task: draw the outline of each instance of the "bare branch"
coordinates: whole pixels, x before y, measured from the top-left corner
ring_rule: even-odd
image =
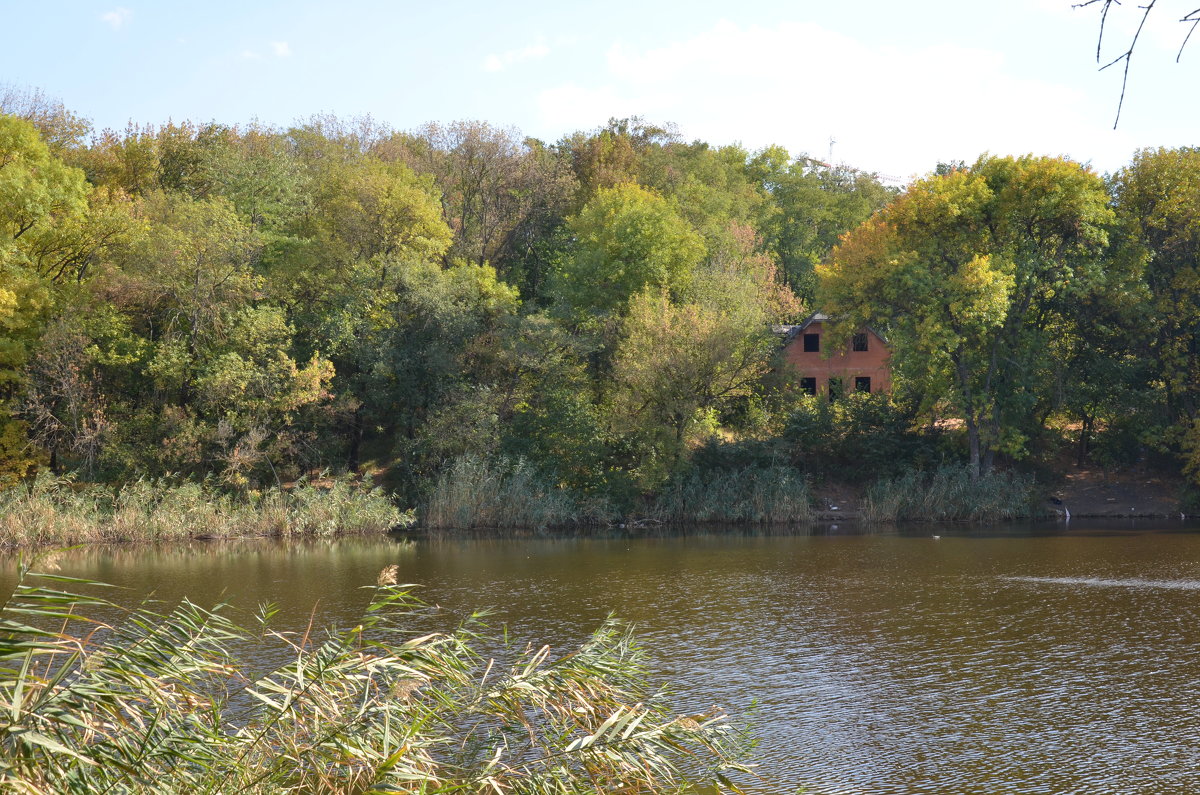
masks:
[[[1114,124],[1114,130],[1118,126],[1128,82],[1129,70],[1133,54],[1148,17],[1153,10],[1158,0],[1150,0],[1147,4],[1139,7],[1143,9],[1143,15],[1127,49],[1111,61],[1100,67],[1100,72],[1123,61],[1124,65],[1121,92]],[[1108,13],[1113,5],[1120,5],[1120,0],[1088,0],[1075,4],[1072,8],[1083,8],[1094,4],[1098,2],[1102,3],[1101,10],[1101,21],[1097,47],[1097,62],[1101,56],[1101,46]]]
[[[1176,57],[1176,63],[1179,63],[1184,48],[1188,42],[1192,34],[1200,23],[1200,7],[1190,12],[1179,20],[1181,22],[1193,22],[1181,45],[1180,49]]]

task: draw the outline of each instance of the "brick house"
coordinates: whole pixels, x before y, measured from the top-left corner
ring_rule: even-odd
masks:
[[[800,386],[810,394],[821,394],[836,397],[849,391],[886,392],[892,388],[889,363],[890,351],[886,342],[879,334],[868,328],[854,334],[842,349],[829,354],[825,342],[827,328],[832,321],[825,314],[815,313],[799,324],[776,327],[784,336],[783,347],[783,358],[794,367],[800,376]]]

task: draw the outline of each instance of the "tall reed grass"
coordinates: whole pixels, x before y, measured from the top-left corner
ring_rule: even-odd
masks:
[[[609,523],[616,515],[604,498],[592,498],[561,487],[549,481],[524,459],[490,459],[467,455],[453,460],[436,478],[419,512],[421,524],[432,529],[527,528],[535,529]]]
[[[962,467],[947,466],[928,473],[915,471],[893,479],[881,480],[869,488],[862,504],[862,517],[869,522],[890,522],[910,520],[943,521],[976,521],[989,522],[1033,517],[1040,513],[1035,483],[1031,477],[1008,472],[994,471],[972,480],[969,469]]]
[[[810,521],[813,517],[811,494],[804,476],[796,469],[784,466],[694,472],[670,481],[652,504],[649,513],[652,518],[668,522],[792,523]]]
[[[348,631],[285,633],[272,629],[267,615],[256,616],[254,630],[241,628],[226,615],[185,602],[165,615],[142,606],[117,624],[103,624],[94,616],[116,609],[103,599],[62,590],[90,591],[97,583],[26,573],[0,613],[0,790],[17,793],[427,793],[665,793],[738,791],[727,776],[746,769],[738,760],[748,746],[720,712],[673,716],[650,687],[640,653],[628,629],[610,619],[579,648],[558,657],[547,647],[513,650],[500,639],[485,639],[483,625],[473,618],[448,632],[417,632],[425,610],[394,578],[389,566],[359,624]],[[266,674],[238,659],[235,647],[253,642],[258,660],[273,652],[287,662]],[[508,662],[483,657],[476,649],[482,644],[509,654]]]
[[[250,536],[318,536],[345,533],[383,532],[412,521],[412,515],[400,512],[382,490],[340,478],[323,487],[304,482],[287,491],[277,489],[249,495],[231,495],[201,483],[189,482],[178,484],[148,480],[132,481],[116,489],[43,474],[30,482],[0,492],[0,546],[14,547],[102,542]]]

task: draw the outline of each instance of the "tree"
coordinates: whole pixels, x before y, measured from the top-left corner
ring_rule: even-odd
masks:
[[[429,262],[393,266],[395,280],[387,291],[358,291],[359,304],[348,306],[342,326],[352,334],[336,358],[343,383],[358,405],[350,435],[350,464],[358,465],[359,443],[368,434],[385,441],[401,463],[402,475],[427,474],[473,435],[473,443],[487,453],[497,438],[499,417],[492,389],[503,328],[519,307],[516,292],[498,279],[494,268],[461,263],[445,268]],[[446,432],[444,438],[430,432],[430,424]]]
[[[445,258],[493,265],[505,280],[522,287],[523,294],[533,295],[541,290],[547,263],[538,236],[552,236],[573,206],[578,185],[565,156],[536,140],[522,138],[516,130],[496,128],[483,121],[460,121],[448,125],[428,124],[412,133],[397,134],[377,144],[372,151],[387,161],[402,160],[417,172],[432,176],[441,194],[443,217],[455,235]]]
[[[36,128],[42,139],[53,152],[62,156],[67,150],[75,150],[83,147],[85,139],[92,128],[90,122],[67,109],[61,101],[50,98],[39,89],[25,89],[9,84],[0,84],[0,114],[8,114],[29,122]]]
[[[81,171],[65,164],[41,139],[33,123],[0,112],[0,483],[22,476],[35,463],[38,456],[29,449],[24,424],[12,418],[13,402],[23,386],[25,365],[54,304],[52,279],[56,270],[61,276],[74,259],[72,244],[80,242],[79,235],[87,227],[80,220],[88,211],[89,188]]]
[[[636,116],[622,119],[611,118],[606,126],[590,135],[580,132],[566,138],[559,145],[561,149],[570,153],[573,169],[581,186],[583,199],[590,199],[603,189],[613,188],[624,183],[642,181],[642,158],[650,149],[679,141],[681,137],[673,125],[658,126]]]
[[[30,265],[29,241],[66,219],[86,211],[89,188],[81,170],[67,166],[41,140],[34,125],[12,116],[0,114],[0,265]]]
[[[723,252],[697,271],[691,283],[673,301],[667,290],[647,288],[630,302],[612,366],[611,396],[613,425],[643,439],[661,468],[678,464],[695,429],[714,426],[737,399],[748,396],[768,370],[778,344],[769,326],[797,310],[791,293],[775,280],[775,271],[768,260],[753,254],[753,236],[746,230],[740,251]],[[647,468],[658,475],[665,473],[652,464]]]
[[[1167,441],[1186,445],[1189,472],[1200,481],[1200,430],[1195,423],[1200,419],[1200,302],[1196,299],[1200,292],[1200,148],[1139,150],[1130,165],[1115,174],[1113,188],[1120,225],[1118,260],[1139,276],[1145,291],[1139,318],[1147,359],[1153,363],[1155,380],[1161,385],[1166,404],[1167,419],[1174,429]]]
[[[600,190],[568,224],[574,238],[573,250],[558,275],[558,292],[571,305],[582,312],[608,315],[620,312],[632,298],[647,287],[677,292],[686,288],[696,267],[706,254],[703,240],[660,195],[632,183]]]
[[[828,264],[818,267],[822,306],[839,318],[842,335],[868,324],[887,333],[896,348],[895,363],[902,376],[924,383],[927,392],[949,399],[966,424],[971,467],[976,476],[990,468],[995,450],[1021,455],[1029,432],[1029,419],[1046,388],[1043,379],[1052,345],[1073,303],[1106,288],[1102,255],[1113,216],[1102,180],[1085,167],[1065,159],[1042,157],[1000,158],[983,156],[971,168],[920,179],[889,206],[846,236]]]
[[[364,157],[335,170],[327,170],[317,178],[318,193],[312,218],[317,238],[326,241],[332,254],[342,262],[364,262],[376,257],[388,259],[398,255],[428,258],[442,256],[451,241],[450,231],[441,217],[432,180],[415,174],[404,163],[385,163],[377,159]]]
[[[755,155],[745,166],[746,172],[770,199],[761,206],[756,220],[766,248],[775,256],[785,281],[807,305],[812,303],[816,288],[815,267],[820,263],[826,261],[841,235],[859,225],[892,199],[896,192],[881,183],[875,176],[846,168],[833,168],[802,156],[793,159],[783,147],[768,147]]]

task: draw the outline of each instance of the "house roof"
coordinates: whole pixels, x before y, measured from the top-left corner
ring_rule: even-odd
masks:
[[[834,319],[822,312],[814,312],[798,324],[781,325],[773,326],[771,331],[784,336],[783,344],[787,345],[815,322],[828,322]],[[874,329],[868,326],[866,329],[888,345],[888,339]]]

